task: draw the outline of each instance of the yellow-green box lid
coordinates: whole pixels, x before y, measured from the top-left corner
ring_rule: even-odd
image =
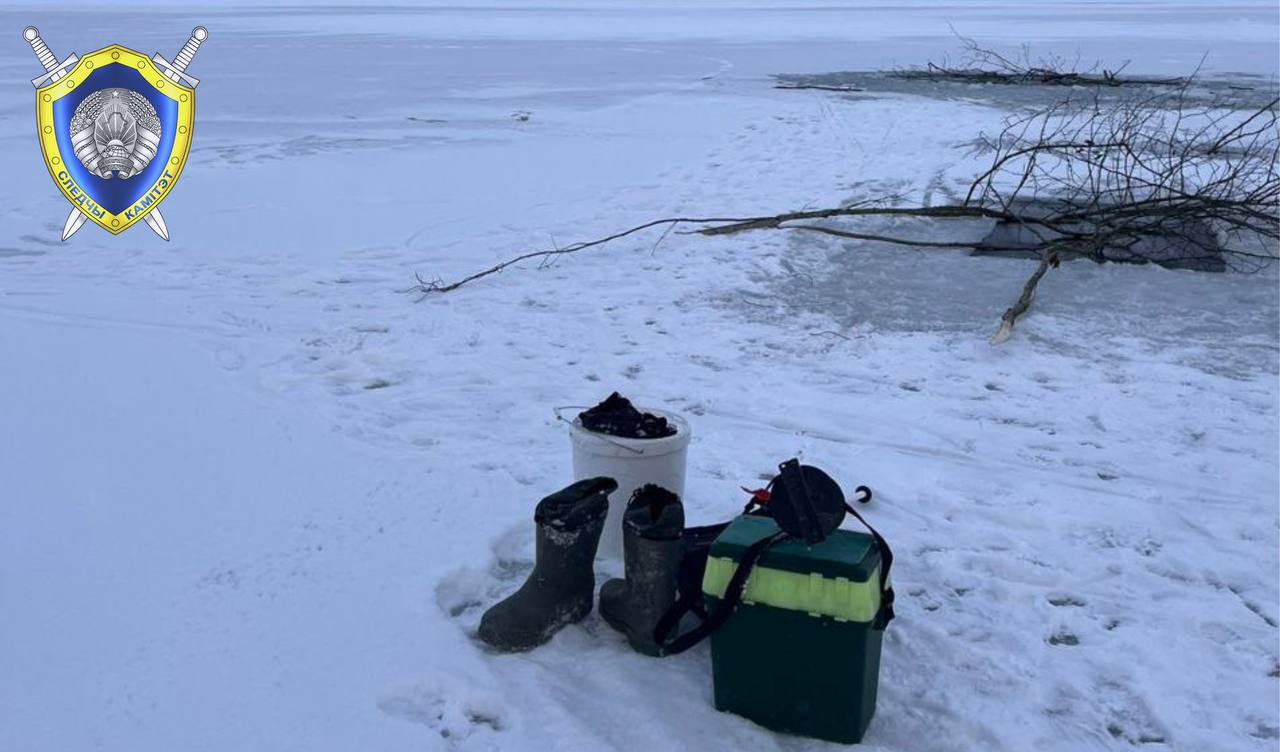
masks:
[[[757,567],[807,574],[815,573],[828,578],[843,578],[855,582],[866,582],[878,569],[880,558],[871,535],[839,528],[820,543],[810,546],[799,540],[788,540],[769,546],[757,563]],[[740,560],[748,547],[760,540],[777,532],[779,528],[772,518],[764,516],[743,515],[734,520],[715,540],[710,550],[710,557]]]

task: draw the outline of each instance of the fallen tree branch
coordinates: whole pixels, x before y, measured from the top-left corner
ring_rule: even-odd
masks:
[[[1034,67],[1012,71],[990,70],[978,68],[955,68],[929,63],[926,68],[900,70],[889,73],[890,77],[911,80],[917,79],[936,80],[946,80],[964,83],[983,84],[1004,84],[1008,85],[1027,84],[1058,86],[1105,86],[1114,87],[1130,85],[1157,86],[1167,87],[1184,85],[1187,80],[1179,78],[1120,77],[1118,71],[1104,71],[1099,74],[1057,71],[1052,69]]]
[[[871,205],[867,202],[857,205],[826,209],[790,212],[780,214],[728,220],[720,220],[718,226],[700,229],[697,233],[710,236],[735,234],[739,232],[762,229],[777,229],[786,223],[795,221],[877,216],[913,217],[940,219],[989,219],[1005,221],[1021,221],[1017,215],[1004,210],[977,205],[956,204],[923,207]],[[1046,221],[1038,219],[1027,219],[1030,224],[1047,226]]]
[[[1014,324],[1018,318],[1028,310],[1034,296],[1034,291],[1040,280],[1051,266],[1057,267],[1058,262],[1056,253],[1050,252],[1043,256],[1037,268],[1023,286],[1021,293],[1014,305],[1007,309],[1001,318],[1000,327],[990,340],[991,345],[998,345],[1008,340],[1012,333]]]
[[[988,252],[1009,252],[1026,253],[1027,249],[1022,246],[1002,246],[990,245],[980,242],[964,242],[928,241],[849,231],[836,228],[813,225],[790,225],[784,228],[818,233],[848,239],[876,242],[926,249],[957,249],[980,250]]]
[[[1121,77],[1130,62],[1126,60],[1113,70],[1105,68],[1097,61],[1089,69],[1081,70],[1079,59],[1068,60],[1059,56],[1048,56],[1033,61],[1029,46],[1023,45],[1019,57],[1011,57],[982,46],[975,40],[960,34],[952,27],[952,34],[962,43],[963,59],[958,65],[928,62],[924,68],[912,68],[894,71],[889,74],[893,78],[908,79],[942,80],[978,84],[1027,84],[1057,86],[1105,86],[1109,87],[1134,86],[1181,87],[1190,82],[1191,78]]]
[[[863,88],[851,86],[824,85],[818,84],[804,84],[780,82],[774,85],[773,89],[792,90],[816,90],[841,93],[860,92],[864,91]]]
[[[415,273],[416,285],[399,292],[426,295],[450,292],[477,280],[499,273],[512,266],[535,259],[542,261],[591,249],[653,228],[665,227],[663,238],[677,225],[715,225],[694,231],[704,235],[725,235],[760,229],[794,229],[827,234],[846,238],[925,248],[975,249],[994,251],[1026,252],[1025,248],[989,246],[979,242],[937,242],[903,239],[890,236],[859,233],[815,225],[783,225],[792,221],[863,216],[901,216],[931,218],[969,218],[1017,221],[1017,217],[1010,213],[973,206],[948,205],[931,207],[887,207],[879,208],[860,206],[812,211],[790,212],[777,215],[744,218],[704,217],[671,217],[652,220],[606,236],[565,246],[533,251],[518,255],[449,283],[438,279],[428,280]],[[1042,220],[1029,220],[1030,224],[1045,225]]]
[[[731,222],[736,220],[730,219],[700,218],[664,218],[644,223],[602,238],[572,244],[568,246],[529,252],[509,259],[483,270],[449,283],[438,280],[425,280],[416,273],[417,285],[400,292],[418,292],[425,296],[432,293],[446,293],[457,289],[471,282],[500,272],[511,266],[530,260],[537,259],[547,260],[554,257],[576,253],[620,239],[654,227],[665,226],[672,226],[683,223]]]
[[[918,207],[895,195],[842,206],[747,217],[670,217],[649,221],[597,239],[525,253],[450,283],[415,276],[418,284],[406,291],[422,296],[448,292],[526,261],[538,260],[543,264],[654,228],[663,228],[659,243],[678,226],[690,225],[694,234],[714,236],[761,230],[794,230],[851,240],[934,250],[970,249],[987,253],[1031,253],[1041,260],[1013,305],[1004,312],[993,345],[1008,340],[1018,319],[1028,311],[1041,278],[1063,258],[1089,258],[1096,261],[1157,262],[1168,266],[1256,272],[1280,259],[1280,98],[1251,111],[1188,103],[1185,90],[1112,102],[1068,99],[1041,110],[1008,118],[1001,133],[980,139],[978,149],[992,152],[990,165],[975,175],[962,203]],[[1008,226],[1007,242],[922,239],[843,226],[851,221],[870,219],[987,220]]]

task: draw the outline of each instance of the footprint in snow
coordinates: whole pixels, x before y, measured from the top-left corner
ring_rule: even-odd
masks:
[[[1256,727],[1250,734],[1252,737],[1265,740],[1280,739],[1280,727],[1268,724],[1264,722],[1257,722]]]
[[[498,538],[493,545],[494,559],[487,569],[467,567],[457,569],[444,576],[437,585],[435,591],[437,603],[441,610],[460,623],[467,632],[474,632],[484,609],[516,590],[533,568],[533,540],[526,526],[517,526]]]
[[[1071,595],[1055,595],[1048,597],[1048,602],[1055,607],[1083,607],[1087,604],[1083,600]]]
[[[452,676],[449,680],[431,684],[419,684],[389,694],[377,702],[378,708],[388,715],[427,727],[439,735],[449,749],[457,749],[465,745],[469,749],[497,749],[501,747],[499,735],[509,727],[502,697],[469,686],[466,677]]]
[[[1128,687],[1123,679],[1104,679],[1095,686],[1092,696],[1104,719],[1104,728],[1113,739],[1126,741],[1132,745],[1169,744],[1169,734],[1155,717],[1144,698]]]
[[[1076,646],[1080,644],[1079,637],[1066,631],[1062,631],[1050,636],[1048,640],[1049,644],[1055,646]]]

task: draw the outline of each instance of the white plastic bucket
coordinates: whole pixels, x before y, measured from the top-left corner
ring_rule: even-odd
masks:
[[[687,453],[691,432],[687,421],[679,415],[654,408],[638,407],[639,411],[665,417],[676,430],[675,435],[653,439],[634,439],[617,437],[586,430],[576,418],[570,422],[557,413],[557,417],[570,423],[574,481],[603,476],[614,478],[619,486],[609,497],[609,509],[597,554],[598,558],[623,561],[622,517],[627,503],[636,489],[645,484],[655,484],[678,495],[683,499],[687,460]]]

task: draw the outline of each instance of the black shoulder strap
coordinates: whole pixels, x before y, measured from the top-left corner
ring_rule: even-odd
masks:
[[[684,652],[700,642],[722,626],[741,602],[748,577],[761,556],[768,547],[789,537],[785,532],[780,531],[754,543],[746,549],[715,610],[704,618],[701,624],[682,635],[671,637],[685,615],[691,612],[699,613],[702,597],[701,588],[690,588],[689,592],[682,592],[678,601],[661,617],[654,630],[654,639],[661,648],[663,655],[674,655]],[[894,609],[895,593],[889,582],[893,559],[892,551],[886,540],[871,526],[859,512],[846,502],[845,510],[862,523],[870,533],[880,555],[880,582],[881,604],[873,622],[873,629],[884,630],[895,617]],[[856,490],[864,501],[871,499],[871,490],[864,486],[859,486]],[[755,503],[748,503],[743,514],[750,514]]]
[[[881,600],[880,609],[873,622],[873,627],[878,630],[883,630],[895,616],[894,609],[895,594],[889,583],[889,576],[893,561],[893,554],[885,539],[850,505],[845,502],[846,511],[861,522],[868,529],[879,552],[881,561],[880,574],[880,586]],[[864,486],[859,486],[856,492],[865,493],[865,499],[870,499],[871,491]]]
[[[672,632],[678,627],[680,620],[692,607],[688,602],[682,609],[680,603],[666,612],[655,627],[654,639],[662,649],[663,655],[674,655],[686,651],[720,628],[728,619],[740,603],[749,575],[762,554],[771,545],[788,537],[786,533],[780,531],[755,542],[746,549],[717,606],[701,624],[682,635],[669,639]],[[688,601],[691,596],[687,594],[681,602]]]

